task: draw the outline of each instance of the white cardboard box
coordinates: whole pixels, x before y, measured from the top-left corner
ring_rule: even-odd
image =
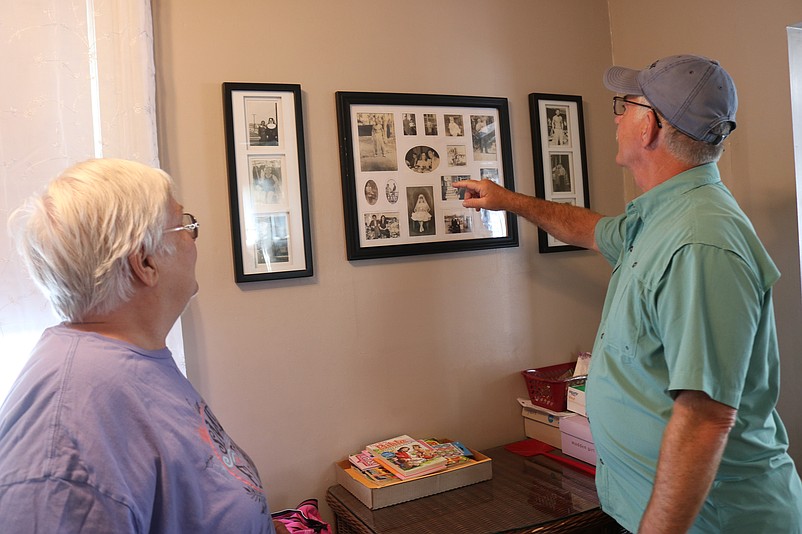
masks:
[[[555,412],[545,409],[534,408],[522,403],[522,413],[524,424],[524,432],[526,437],[537,439],[556,448],[561,448],[560,422],[562,418],[575,416],[575,414],[568,412]]]
[[[397,480],[390,482],[377,483],[367,478],[346,459],[335,464],[336,482],[344,487],[370,509],[376,509],[420,498],[491,479],[492,475],[492,459],[472,449],[475,462],[455,466],[440,472],[403,481]]]
[[[572,412],[585,416],[586,416],[585,386],[584,384],[579,386],[570,386],[567,390],[567,409]]]
[[[524,432],[526,437],[535,439],[557,448],[561,448],[561,443],[562,439],[559,427],[555,427],[542,423],[533,420],[528,418],[524,418]]]
[[[589,423],[587,418],[583,416],[577,415],[578,416],[565,418],[560,420],[561,442],[561,448],[563,453],[593,465],[596,465],[597,456],[590,429]]]

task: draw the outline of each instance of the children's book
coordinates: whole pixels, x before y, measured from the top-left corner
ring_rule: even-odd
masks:
[[[433,440],[424,440],[429,444],[430,444],[437,455],[446,458],[448,467],[462,463],[469,462],[473,453],[465,447],[460,442],[450,442],[440,443]]]
[[[383,467],[377,464],[377,467],[368,469],[360,472],[368,478],[377,483],[397,481],[400,479]]]
[[[403,480],[414,477],[432,473],[445,469],[447,464],[447,459],[436,454],[433,448],[423,441],[414,439],[406,435],[402,435],[390,439],[368,445],[364,448],[374,457],[375,461]]]
[[[375,461],[373,456],[366,450],[349,456],[349,460],[354,466],[362,471],[379,467],[379,464]]]

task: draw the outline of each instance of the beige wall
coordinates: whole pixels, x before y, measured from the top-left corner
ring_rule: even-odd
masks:
[[[644,3],[610,1],[615,39],[612,43],[606,2],[527,0],[492,2],[474,0],[406,1],[366,0],[279,2],[264,0],[154,0],[161,164],[178,180],[181,202],[202,221],[197,274],[202,290],[183,316],[189,376],[234,438],[257,461],[273,509],[290,506],[307,497],[323,498],[334,477],[332,464],[365,443],[399,433],[456,437],[473,447],[482,448],[524,438],[516,397],[526,395],[519,370],[568,360],[574,352],[591,348],[609,273],[608,264],[588,251],[539,255],[535,228],[521,220],[519,248],[357,262],[346,261],[334,94],[338,90],[501,96],[509,98],[516,189],[534,193],[532,154],[527,95],[532,91],[583,95],[592,206],[605,214],[621,211],[625,195],[620,172],[613,163],[615,147],[610,96],[599,80],[614,55],[622,64],[641,65],[664,52],[659,43],[646,40],[661,29],[652,19],[632,20]],[[229,81],[302,84],[315,273],[311,279],[243,284],[234,284],[225,165],[221,83]],[[801,312],[789,126],[782,116],[788,100],[787,74],[771,86],[772,142],[763,139],[765,101],[756,82],[741,82],[743,108],[752,107],[752,137],[745,109],[731,152],[738,171],[729,183],[750,214],[785,274],[778,296],[778,319],[785,349],[791,356]],[[709,38],[681,35],[683,50],[719,55],[739,81],[757,72],[782,77],[784,56],[767,34],[726,36],[717,26]],[[760,12],[743,1],[735,24],[742,32]],[[676,51],[676,36],[666,31],[666,53]],[[773,55],[769,63],[758,56],[763,47]],[[750,148],[753,137],[760,141],[761,151]]]

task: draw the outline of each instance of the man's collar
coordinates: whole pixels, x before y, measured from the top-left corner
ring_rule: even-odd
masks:
[[[647,217],[652,212],[674,199],[700,186],[721,182],[718,166],[713,162],[694,167],[675,176],[658,185],[631,201],[627,210],[634,209],[643,217]]]

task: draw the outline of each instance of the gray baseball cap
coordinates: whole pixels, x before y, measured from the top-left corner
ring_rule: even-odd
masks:
[[[609,90],[622,94],[645,97],[658,112],[673,126],[694,139],[716,145],[722,142],[736,127],[735,117],[738,105],[737,93],[732,77],[714,60],[696,55],[678,55],[657,60],[644,70],[638,70],[615,66],[608,68],[604,76],[604,84]]]

